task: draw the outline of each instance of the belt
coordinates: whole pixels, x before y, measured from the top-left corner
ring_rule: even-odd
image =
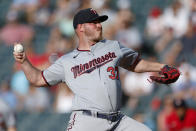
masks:
[[[91,116],[99,118],[106,119],[112,122],[115,122],[121,119],[124,115],[119,112],[117,112],[109,114],[96,112],[88,110],[82,110],[83,114],[90,116]]]

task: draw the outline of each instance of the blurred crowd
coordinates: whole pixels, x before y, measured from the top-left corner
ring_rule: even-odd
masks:
[[[152,83],[147,80],[152,73],[137,74],[120,68],[120,72],[123,89],[122,110],[135,119],[144,123],[153,130],[165,131],[169,130],[196,129],[196,120],[191,123],[189,119],[193,119],[184,117],[190,108],[194,120],[196,117],[196,56],[196,0],[172,0],[166,7],[162,8],[158,6],[152,6],[146,14],[145,25],[142,25],[143,29],[139,28],[136,13],[132,10],[134,6],[134,2],[127,0],[115,0],[116,6],[112,7],[114,0],[12,0],[11,4],[5,18],[6,22],[0,28],[0,44],[4,44],[11,47],[16,42],[21,42],[24,46],[28,57],[33,65],[42,70],[48,67],[63,54],[67,53],[77,47],[77,41],[72,24],[73,17],[76,11],[85,8],[91,7],[96,10],[101,14],[105,14],[109,16],[108,22],[102,23],[104,38],[117,40],[125,46],[133,49],[139,52],[143,58],[153,61],[156,61],[178,67],[182,75],[176,83],[168,85],[163,85]],[[28,112],[40,112],[47,111],[61,113],[69,113],[71,110],[73,94],[66,85],[63,83],[53,87],[48,87],[36,88],[29,84],[18,63],[13,64],[13,73],[10,78],[2,81],[0,87],[0,100],[3,100],[15,112],[27,111]],[[44,37],[48,35],[40,47],[45,47],[38,53],[40,39],[34,39],[42,36]],[[185,111],[180,116],[177,110],[183,108]],[[41,30],[43,34],[37,33],[36,30]],[[0,125],[1,123],[1,112],[0,114]],[[170,121],[177,121],[175,124]],[[181,102],[176,104],[176,100]]]

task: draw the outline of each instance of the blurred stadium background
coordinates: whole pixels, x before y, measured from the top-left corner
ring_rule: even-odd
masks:
[[[73,95],[64,83],[57,86],[48,88],[35,88],[30,85],[26,79],[20,67],[14,60],[12,55],[14,42],[21,42],[25,47],[26,52],[33,65],[42,70],[47,67],[63,54],[72,50],[77,46],[77,42],[72,25],[72,20],[75,12],[80,9],[91,7],[95,9],[101,14],[108,14],[109,20],[103,24],[104,34],[105,38],[112,39],[116,39],[126,46],[132,48],[141,53],[143,58],[168,64],[173,65],[179,68],[182,74],[179,80],[175,84],[167,85],[160,85],[153,83],[149,83],[147,79],[151,73],[137,74],[129,72],[122,69],[120,71],[123,88],[122,110],[124,113],[145,124],[154,131],[158,130],[163,131],[167,125],[163,122],[165,117],[173,108],[172,103],[173,98],[181,98],[185,100],[190,108],[196,108],[196,14],[196,4],[195,0],[0,0],[0,99],[4,100],[14,112],[16,117],[16,127],[18,131],[62,131],[66,129],[71,109],[71,102]]]

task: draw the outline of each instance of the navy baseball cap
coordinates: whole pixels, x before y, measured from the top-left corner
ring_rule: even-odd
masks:
[[[108,19],[108,16],[106,15],[99,16],[99,15],[94,9],[90,8],[86,9],[83,9],[78,12],[74,17],[73,21],[73,25],[74,29],[76,29],[78,24],[82,24],[91,22],[96,21],[104,22],[105,21]]]

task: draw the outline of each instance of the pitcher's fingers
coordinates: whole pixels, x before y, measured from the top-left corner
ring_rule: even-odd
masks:
[[[14,55],[22,55],[20,56],[24,55],[23,51],[22,53],[17,52],[13,52]]]
[[[19,62],[23,59],[20,59],[16,57],[14,57],[15,61]]]
[[[23,59],[23,56],[19,55],[15,56],[17,59]]]

